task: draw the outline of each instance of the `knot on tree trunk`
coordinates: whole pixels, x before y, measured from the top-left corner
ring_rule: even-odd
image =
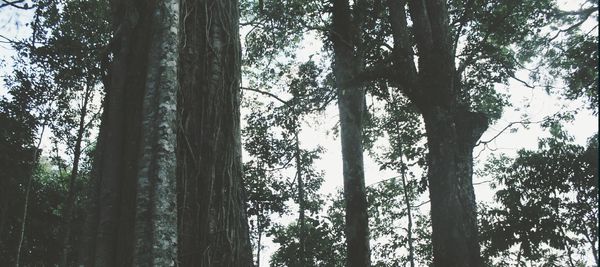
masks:
[[[458,136],[462,139],[462,143],[472,148],[482,135],[487,129],[489,124],[489,119],[487,115],[481,112],[464,110],[462,110],[457,113],[456,120],[457,132]]]

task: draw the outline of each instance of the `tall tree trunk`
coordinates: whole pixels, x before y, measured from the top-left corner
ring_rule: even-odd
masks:
[[[175,168],[175,116],[177,81],[177,44],[179,8],[176,0],[152,1],[130,0],[113,2],[113,17],[117,50],[111,68],[110,84],[106,98],[104,119],[100,133],[99,157],[95,163],[98,167],[95,184],[99,186],[95,213],[89,217],[98,220],[90,223],[89,239],[94,243],[87,246],[90,254],[82,258],[90,260],[82,263],[91,266],[117,266],[144,265],[170,266],[175,264],[176,257]]]
[[[362,70],[362,62],[360,54],[360,21],[359,16],[362,10],[361,5],[363,1],[355,1],[354,11],[355,15],[353,19],[348,0],[335,0],[333,6],[332,38],[334,51],[334,71],[338,95],[338,102],[340,121],[344,184],[344,194],[346,215],[345,220],[345,230],[347,242],[347,266],[370,266],[370,255],[368,221],[364,175],[362,137],[363,131],[364,88],[359,84],[352,82]],[[355,55],[355,48],[359,52]]]
[[[180,62],[180,78],[181,88],[178,98],[178,143],[177,148],[178,212],[179,240],[178,244],[179,260],[181,266],[252,266],[252,256],[249,238],[242,179],[240,118],[240,72],[239,9],[237,0],[186,0],[182,2],[181,19],[182,32]]]
[[[72,228],[72,221],[75,198],[75,185],[76,179],[79,173],[79,165],[81,156],[82,142],[84,134],[87,130],[85,121],[87,114],[89,100],[91,96],[93,86],[87,83],[84,95],[84,97],[81,110],[80,110],[78,126],[76,138],[74,146],[73,160],[73,164],[69,178],[69,181],[67,197],[65,203],[65,208],[63,216],[62,244],[63,248],[61,258],[61,262],[60,266],[69,266],[69,255],[71,252],[71,244],[70,240]]]
[[[300,146],[298,135],[298,131],[296,128],[294,131],[296,171],[297,184],[298,188],[299,219],[299,235],[300,251],[299,260],[300,266],[306,266],[306,238],[305,199],[305,193],[303,176],[302,175],[303,171]]]
[[[476,204],[472,181],[473,161],[472,153],[475,143],[488,126],[487,118],[482,114],[470,111],[468,104],[461,100],[462,90],[455,67],[453,43],[450,34],[448,10],[445,0],[419,0],[399,1],[389,0],[390,18],[394,41],[393,61],[396,73],[400,77],[394,81],[399,84],[402,91],[417,107],[422,114],[424,119],[428,144],[428,176],[431,205],[433,256],[434,266],[443,267],[475,267],[482,266],[477,228]],[[419,56],[418,72],[414,62],[411,35],[407,27],[406,7],[407,1],[409,7],[415,41]]]
[[[431,204],[431,213],[433,233],[432,237],[434,261],[435,266],[482,266],[477,228],[476,204],[472,181],[473,161],[472,155],[474,144],[484,130],[485,119],[469,118],[471,113],[464,113],[460,116],[454,115],[458,112],[447,111],[436,107],[433,112],[424,113],[429,151],[428,158],[428,175]],[[478,122],[479,127],[474,127],[472,122]]]

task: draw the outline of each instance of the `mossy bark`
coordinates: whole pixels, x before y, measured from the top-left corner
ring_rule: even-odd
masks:
[[[114,58],[110,70],[110,82],[106,95],[94,176],[91,185],[98,187],[93,190],[90,213],[86,225],[86,242],[80,264],[87,266],[129,266],[133,264],[169,266],[174,265],[176,260],[175,157],[175,131],[177,75],[178,0],[152,1],[130,0],[126,1],[114,1],[112,5],[114,29]]]

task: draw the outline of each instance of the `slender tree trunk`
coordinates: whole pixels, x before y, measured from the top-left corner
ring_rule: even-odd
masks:
[[[256,267],[260,267],[260,260],[262,247],[262,222],[260,218],[260,214],[263,212],[259,208],[259,212],[257,216],[257,232],[258,236],[257,241],[257,254]]]
[[[178,257],[181,266],[233,266],[237,267],[252,266],[253,262],[248,229],[242,178],[240,122],[240,74],[239,6],[237,0],[184,0],[181,12],[181,26],[182,30],[180,62],[180,78],[181,88],[178,98],[178,137],[177,156],[178,200],[178,224],[179,228]]]
[[[23,210],[23,214],[21,220],[21,225],[19,233],[19,240],[17,244],[17,250],[15,264],[16,267],[20,266],[21,253],[25,237],[26,229],[26,225],[28,214],[29,202],[30,198],[30,194],[33,184],[35,173],[35,168],[37,168],[38,162],[39,153],[41,144],[44,134],[46,126],[44,121],[36,149],[33,154],[33,157],[31,163],[31,172],[28,179],[26,187],[24,202]]]
[[[300,266],[306,266],[306,243],[305,208],[305,198],[304,193],[305,193],[303,176],[302,175],[303,169],[302,165],[300,145],[298,135],[298,131],[296,128],[294,133],[295,143],[295,153],[296,169],[298,192],[299,216],[299,235],[300,251],[299,260]]]
[[[332,38],[334,50],[334,71],[338,95],[338,103],[340,118],[340,125],[343,165],[345,207],[346,211],[345,222],[345,229],[347,244],[347,266],[370,266],[370,255],[368,221],[364,175],[362,137],[363,131],[364,88],[360,85],[351,81],[362,71],[362,62],[360,56],[355,54],[355,49],[360,50],[360,20],[358,16],[362,10],[360,5],[361,1],[356,2],[354,7],[355,15],[353,19],[348,0],[334,0],[333,5],[333,11]]]
[[[414,261],[414,249],[412,233],[413,226],[412,215],[412,208],[409,193],[411,189],[407,187],[406,176],[406,170],[402,161],[402,152],[400,153],[402,169],[401,176],[403,188],[404,198],[406,206],[408,223],[407,221],[407,240],[409,248],[409,258],[410,266],[413,267],[415,266]]]
[[[85,246],[89,255],[81,257],[90,261],[82,263],[91,266],[128,266],[132,265],[155,266],[170,266],[175,264],[176,257],[175,168],[175,127],[177,75],[178,0],[139,1],[113,1],[113,10],[116,50],[110,73],[110,84],[105,101],[104,120],[101,126],[97,164],[98,171],[93,184],[99,186],[96,206],[89,218],[97,220],[89,223],[90,228],[86,231],[91,235],[85,239],[94,243]]]
[[[596,232],[597,234],[597,229],[594,229],[592,234],[592,238],[590,238],[590,235],[587,230],[584,230],[584,235],[586,239],[591,247],[592,253],[594,257],[595,262],[597,266],[600,266],[598,255],[598,251],[596,247],[598,245]],[[584,226],[583,226],[581,227],[586,227]]]
[[[74,146],[73,160],[73,164],[69,179],[67,198],[65,204],[63,229],[62,242],[63,247],[60,266],[69,266],[68,261],[71,250],[71,244],[70,240],[72,228],[72,221],[75,198],[75,185],[76,179],[79,173],[79,168],[83,136],[87,130],[85,127],[85,121],[87,114],[89,100],[92,92],[92,86],[88,84],[85,89],[83,102],[82,104],[82,108],[79,115],[79,120],[76,139]]]
[[[362,138],[363,130],[364,89],[361,85],[352,82],[362,69],[362,62],[359,55],[355,55],[355,49],[360,50],[360,21],[357,15],[353,18],[348,0],[335,0],[333,6],[332,38],[334,49],[334,71],[338,95],[338,104],[340,116],[340,125],[343,165],[345,207],[346,211],[345,222],[345,229],[347,244],[347,266],[370,266],[370,255],[368,221],[364,174]],[[361,0],[355,3],[355,14],[360,13],[360,6]]]

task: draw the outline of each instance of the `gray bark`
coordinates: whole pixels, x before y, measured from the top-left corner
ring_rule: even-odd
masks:
[[[179,1],[175,0],[159,1],[156,11],[152,13],[155,25],[151,35],[153,41],[148,54],[148,64],[146,86],[143,107],[142,138],[137,185],[136,227],[135,225],[136,244],[134,258],[134,265],[147,266],[175,266],[177,237],[176,222],[176,161],[175,157],[176,135],[175,121],[176,117],[176,95],[178,88],[177,71],[178,49],[178,29]]]
[[[332,38],[334,51],[334,72],[338,94],[338,103],[340,118],[340,131],[342,150],[344,185],[344,194],[346,214],[345,219],[345,229],[347,244],[347,266],[370,266],[370,255],[368,221],[364,174],[362,138],[363,132],[364,88],[354,81],[362,70],[363,66],[361,59],[360,17],[365,1],[355,1],[354,11],[355,15],[353,19],[348,0],[335,0],[333,6]]]
[[[86,227],[86,235],[80,264],[88,266],[129,266],[134,264],[149,266],[175,266],[176,255],[175,172],[175,129],[177,77],[178,0],[139,1],[113,1],[114,43],[114,58],[110,70],[110,84],[107,89],[94,174],[91,191],[93,197]]]

